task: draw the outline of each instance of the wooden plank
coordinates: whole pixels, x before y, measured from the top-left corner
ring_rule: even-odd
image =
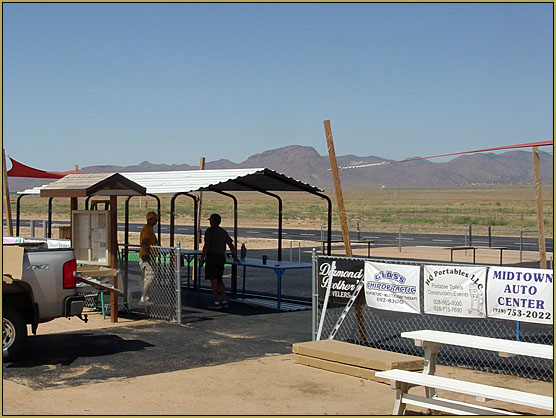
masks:
[[[332,362],[345,364],[360,368],[378,370],[387,370],[393,368],[411,370],[422,370],[424,365],[424,359],[420,357],[373,348],[335,340],[321,340],[292,344],[292,350],[293,353],[309,357],[318,358]]]
[[[109,221],[110,222],[109,229],[110,238],[109,239],[109,251],[110,267],[117,270],[118,264],[118,259],[117,257],[118,253],[117,230],[117,196],[110,196]],[[114,292],[110,292],[110,299],[111,307],[110,311],[111,317],[111,322],[115,323],[118,322],[118,295]],[[115,288],[117,285],[117,275],[112,276],[112,283]]]
[[[109,291],[115,293],[122,294],[124,293],[120,290],[111,286],[109,286],[89,280],[79,276],[77,278],[78,281],[85,283],[101,290]]]
[[[316,357],[307,356],[299,354],[293,354],[292,359],[294,363],[300,364],[324,370],[330,371],[360,378],[378,381],[382,383],[389,383],[387,379],[380,378],[375,376],[377,370],[360,367],[328,360]]]
[[[14,236],[13,230],[12,219],[11,204],[8,185],[7,173],[7,169],[5,155],[5,151],[3,148],[3,184],[4,194],[6,213],[6,223],[8,228],[8,232],[10,236]]]

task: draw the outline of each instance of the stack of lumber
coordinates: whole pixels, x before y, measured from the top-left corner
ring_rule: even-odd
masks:
[[[382,350],[334,340],[320,340],[293,344],[292,350],[294,363],[306,365],[334,372],[350,375],[356,377],[389,383],[389,381],[375,376],[375,372],[393,369],[414,370],[423,370],[424,358]]]

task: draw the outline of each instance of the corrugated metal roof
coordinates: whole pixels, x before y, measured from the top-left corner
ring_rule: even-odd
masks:
[[[160,194],[198,191],[203,190],[236,191],[249,191],[253,190],[272,191],[288,191],[319,192],[323,191],[308,184],[266,168],[254,168],[250,169],[195,170],[187,171],[139,172],[132,172],[118,173],[145,188],[147,194]],[[40,190],[47,185],[18,192],[18,194],[40,194]]]

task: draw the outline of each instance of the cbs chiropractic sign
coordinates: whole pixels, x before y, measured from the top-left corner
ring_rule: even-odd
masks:
[[[424,265],[423,270],[423,299],[424,313],[438,315],[477,318],[487,317],[545,324],[553,324],[553,270],[526,269],[503,267],[450,266]],[[355,302],[379,309],[411,313],[420,313],[421,266],[415,266],[373,262],[361,260],[329,259],[319,259],[318,267],[319,287],[319,299],[324,300],[330,279],[331,280],[329,302],[346,304],[354,292],[358,281],[363,277],[364,285]]]

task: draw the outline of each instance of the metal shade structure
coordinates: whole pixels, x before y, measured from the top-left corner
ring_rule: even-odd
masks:
[[[118,180],[121,185],[137,184],[144,189],[145,193],[129,193],[125,203],[124,263],[127,264],[127,253],[129,245],[129,201],[133,196],[144,195],[155,197],[158,201],[158,210],[160,219],[160,202],[158,194],[172,194],[170,205],[170,246],[174,246],[175,201],[178,197],[184,195],[194,199],[194,225],[197,225],[199,198],[191,193],[201,191],[210,191],[232,198],[234,207],[234,242],[237,242],[237,198],[229,192],[258,192],[274,198],[278,200],[278,259],[282,260],[282,198],[275,192],[305,192],[326,200],[328,225],[327,232],[328,256],[331,252],[332,216],[332,206],[330,198],[322,193],[318,188],[267,168],[249,168],[247,169],[196,170],[184,171],[132,172],[109,174],[79,174],[68,176],[56,181],[58,189],[55,193],[53,184],[37,187],[20,192],[17,202],[17,229],[19,232],[19,200],[23,195],[65,196],[69,193],[79,190],[79,196],[106,195],[119,193],[106,187],[98,186],[108,179]],[[198,249],[199,238],[197,229],[194,227],[194,247]],[[234,270],[233,275],[233,293],[236,289],[236,275]],[[98,179],[96,183],[91,184],[94,179]],[[158,231],[160,241],[160,227]]]
[[[322,192],[318,188],[267,168],[251,168],[249,169],[192,170],[188,171],[131,172],[122,174],[133,181],[147,188],[147,193],[156,194],[201,191],[221,191],[225,192],[238,191],[252,191],[256,189],[268,191]]]
[[[181,171],[130,172],[111,174],[79,174],[69,175],[60,180],[48,185],[33,188],[17,193],[21,196],[26,195],[32,195],[51,196],[53,184],[66,184],[66,191],[58,191],[57,197],[79,186],[87,190],[82,196],[87,196],[86,192],[98,195],[106,194],[110,191],[84,187],[95,178],[99,181],[103,181],[103,175],[107,179],[117,179],[125,184],[125,179],[144,188],[146,195],[155,196],[161,194],[172,194],[170,217],[170,244],[174,245],[174,203],[176,198],[181,195],[190,196],[195,202],[195,210],[194,219],[197,215],[197,197],[190,194],[199,191],[212,191],[229,197],[234,200],[234,239],[237,243],[237,217],[236,213],[237,203],[236,198],[228,192],[240,192],[255,191],[268,195],[277,199],[279,203],[279,217],[278,256],[281,260],[282,222],[282,200],[275,192],[304,192],[312,194],[326,200],[328,205],[328,254],[331,250],[331,216],[332,208],[330,199],[318,188],[267,168],[250,168],[242,169],[199,170]],[[126,203],[126,229],[128,221],[128,203],[131,196],[141,194],[129,194]],[[17,225],[19,225],[19,197],[17,203]],[[83,177],[82,184],[77,178]],[[199,237],[195,236],[196,243]]]
[[[331,203],[329,198],[318,188],[267,168],[251,168],[249,169],[193,170],[189,171],[137,172],[131,172],[123,174],[129,179],[145,187],[148,194],[156,195],[161,194],[173,194],[170,213],[170,245],[174,246],[174,201],[180,195],[185,195],[194,199],[195,203],[194,223],[197,223],[197,203],[196,196],[191,195],[190,192],[205,191],[212,191],[229,197],[234,200],[234,241],[237,242],[237,199],[228,192],[250,192],[254,191],[268,195],[277,199],[279,203],[278,250],[278,257],[281,261],[282,239],[282,199],[273,192],[306,192],[328,200],[328,252],[330,252],[331,230]],[[198,242],[197,230],[194,231],[194,243]]]

